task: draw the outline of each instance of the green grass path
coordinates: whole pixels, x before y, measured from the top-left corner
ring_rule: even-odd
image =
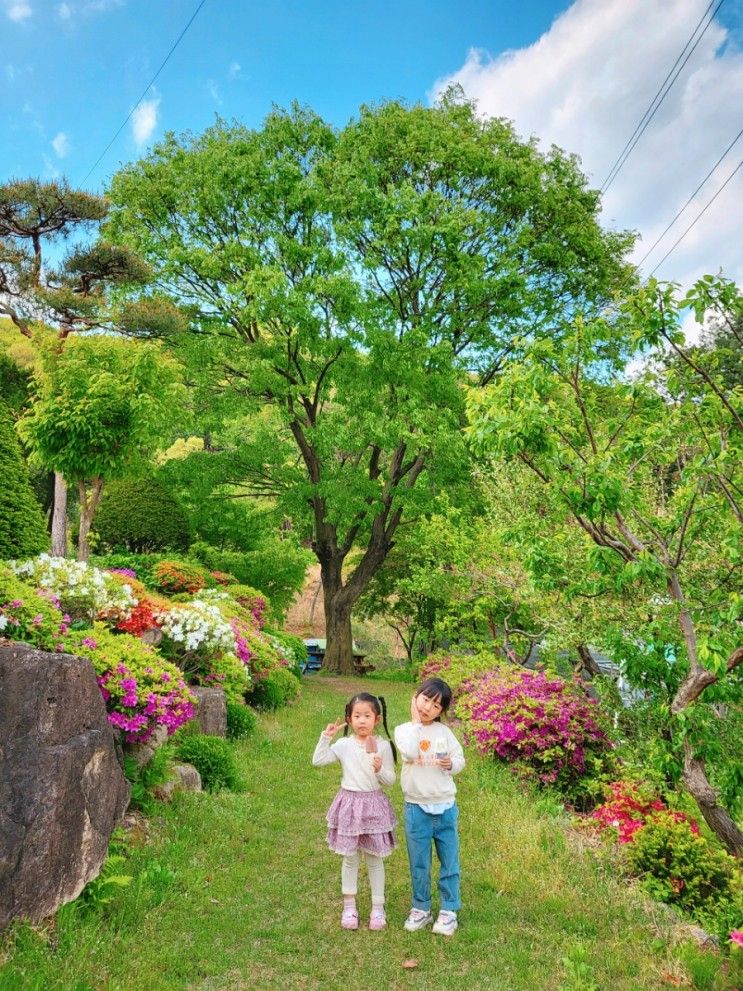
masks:
[[[154,878],[172,871],[172,879],[161,894],[141,880],[122,890],[103,914],[65,916],[50,940],[22,930],[14,954],[0,971],[0,987],[21,991],[160,991],[228,991],[282,989],[337,991],[461,988],[471,991],[635,991],[665,987],[660,974],[674,967],[666,951],[653,949],[658,934],[630,891],[566,841],[564,825],[543,815],[502,776],[469,754],[468,768],[459,776],[464,899],[459,932],[451,939],[401,930],[410,902],[403,832],[398,850],[387,860],[387,932],[340,931],[340,859],[326,848],[324,813],[339,783],[339,768],[312,768],[310,757],[321,728],[340,714],[354,684],[318,677],[305,680],[302,699],[293,707],[261,718],[258,736],[237,747],[248,789],[244,794],[183,795],[151,820],[150,839],[132,855],[130,872]],[[374,682],[369,687],[388,696],[392,725],[407,718],[410,686]],[[369,901],[363,874],[360,902],[362,920],[368,917]],[[391,795],[399,815],[403,800],[397,783]],[[419,963],[413,971],[402,968],[409,958]]]

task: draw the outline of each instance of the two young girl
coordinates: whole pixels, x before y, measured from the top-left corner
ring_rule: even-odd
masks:
[[[456,789],[452,776],[464,767],[463,749],[450,730],[439,721],[451,703],[451,689],[440,679],[428,679],[416,691],[411,702],[411,720],[396,729],[394,736],[403,759],[401,782],[405,801],[405,828],[413,894],[411,910],[404,927],[409,931],[419,930],[431,923],[431,892],[432,842],[440,860],[439,889],[441,910],[432,931],[449,936],[456,930],[460,903]],[[355,899],[361,858],[366,860],[372,899],[369,929],[382,930],[386,924],[384,909],[384,859],[395,847],[395,814],[381,787],[394,784],[396,753],[394,743],[377,737],[374,731],[381,720],[388,737],[385,700],[364,692],[355,695],[345,707],[345,719],[328,725],[322,733],[313,756],[313,765],[320,766],[340,761],[342,769],[341,787],[327,813],[329,847],[343,857],[341,875],[344,902],[340,925],[347,929],[358,929],[359,922]],[[343,725],[344,737],[332,745],[330,741]],[[347,737],[349,725],[354,735]]]

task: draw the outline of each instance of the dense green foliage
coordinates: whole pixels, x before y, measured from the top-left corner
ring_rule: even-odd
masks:
[[[244,704],[227,699],[227,738],[231,740],[244,739],[253,735],[256,731],[257,721],[254,711]]]
[[[131,478],[114,481],[106,488],[96,515],[95,527],[99,544],[109,548],[117,548],[136,553],[144,553],[166,549],[185,550],[189,542],[190,532],[187,518],[179,503],[165,487],[152,478]]]
[[[240,777],[232,747],[228,741],[219,737],[199,734],[184,736],[177,741],[176,750],[178,758],[195,766],[201,777],[203,787],[210,792],[225,789],[238,792],[242,787]]]
[[[14,427],[14,423],[8,407],[0,399],[0,510],[0,559],[29,557],[48,548],[49,540],[42,511],[35,497],[29,481],[28,471]]]
[[[300,684],[298,678],[287,669],[279,668],[270,671],[265,677],[258,681],[246,697],[250,705],[260,710],[271,711],[279,708],[291,702],[298,697],[300,690]]]

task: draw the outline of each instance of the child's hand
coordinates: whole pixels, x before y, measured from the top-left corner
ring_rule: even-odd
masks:
[[[380,754],[376,753],[372,760],[372,766],[374,773],[378,773],[382,767],[382,758]]]
[[[411,715],[411,721],[414,723],[420,723],[421,719],[419,711],[416,702],[416,695],[414,695],[411,700],[411,707],[410,711]]]
[[[333,723],[327,725],[322,735],[330,739],[335,735],[344,724],[344,721],[338,720]]]
[[[450,755],[445,756],[440,758],[436,758],[435,762],[437,766],[445,770],[451,770],[453,764],[452,759]]]

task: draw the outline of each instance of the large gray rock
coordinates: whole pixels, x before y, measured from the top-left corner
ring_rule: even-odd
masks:
[[[190,686],[190,691],[196,696],[197,702],[195,708],[194,720],[198,723],[201,733],[211,735],[226,737],[227,727],[227,718],[226,701],[224,692],[221,688],[201,687]]]
[[[90,661],[73,656],[42,652],[26,646],[0,646],[0,930],[16,916],[36,920],[52,914],[60,905],[76,898],[86,884],[97,875],[106,856],[109,838],[128,805],[130,789],[116,756],[114,737]]]

